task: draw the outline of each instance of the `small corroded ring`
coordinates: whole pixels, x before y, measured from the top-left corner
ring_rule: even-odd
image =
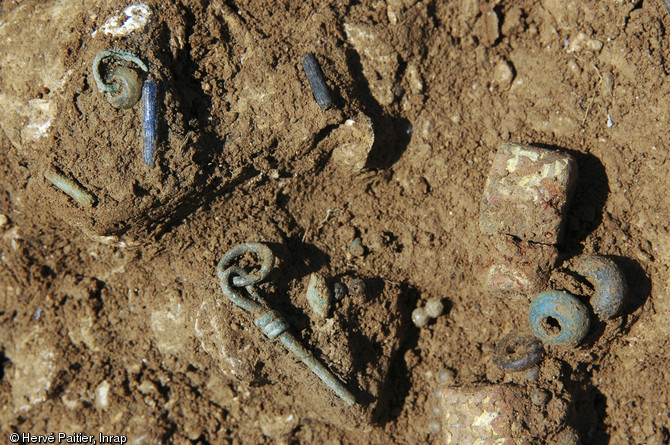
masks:
[[[547,291],[537,295],[531,304],[529,314],[529,322],[534,334],[545,343],[554,345],[573,346],[579,343],[587,335],[590,324],[590,319],[588,311],[585,305],[570,293],[562,291]]]
[[[348,287],[348,293],[352,296],[356,297],[365,295],[366,289],[365,283],[363,280],[359,279],[355,279],[350,282],[350,283]]]
[[[493,355],[493,362],[500,368],[505,371],[517,372],[526,370],[531,368],[539,363],[542,357],[544,351],[541,343],[539,339],[531,335],[513,332],[504,336],[496,346]]]

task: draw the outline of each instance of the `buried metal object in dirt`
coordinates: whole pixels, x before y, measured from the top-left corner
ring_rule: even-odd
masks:
[[[84,207],[91,208],[95,205],[96,201],[95,197],[87,191],[80,185],[62,173],[52,168],[44,172],[44,177],[55,186],[69,196],[75,201]]]
[[[143,148],[142,155],[144,164],[153,168],[158,135],[158,122],[157,118],[158,112],[158,102],[157,98],[158,90],[158,86],[156,81],[150,78],[144,84],[142,88],[142,120],[143,142]]]
[[[315,100],[321,109],[326,109],[331,106],[333,102],[327,86],[325,78],[318,63],[314,54],[309,53],[301,57],[301,62],[314,96]]]
[[[103,50],[95,58],[92,65],[94,79],[100,93],[104,93],[111,105],[117,108],[126,109],[133,107],[139,101],[142,88],[141,80],[136,71],[124,66],[118,66],[110,72],[105,81],[102,78],[100,71],[100,65],[104,59],[113,58],[133,63],[145,72],[148,72],[148,67],[143,61],[133,54],[126,51],[116,50]]]
[[[542,358],[543,352],[543,348],[539,339],[534,336],[515,332],[511,332],[503,337],[495,347],[493,355],[493,360],[494,364],[504,371],[515,372],[527,370],[538,364]]]
[[[349,251],[353,256],[358,257],[363,256],[365,253],[365,248],[362,243],[362,240],[359,238],[355,238],[352,242],[349,247]]]
[[[585,305],[570,293],[562,291],[546,291],[536,296],[530,305],[529,318],[530,326],[536,336],[545,343],[553,345],[568,346],[575,346],[585,337],[588,332],[590,324],[590,319],[588,311]]]
[[[345,285],[341,283],[335,283],[333,287],[333,296],[336,301],[338,301],[344,298],[347,294],[347,289]]]
[[[355,398],[352,393],[347,390],[343,383],[315,358],[293,335],[288,332],[289,325],[279,312],[269,309],[263,299],[257,292],[254,285],[266,278],[274,262],[274,256],[266,245],[259,243],[244,243],[233,248],[223,256],[217,267],[217,273],[223,293],[230,301],[247,311],[258,315],[254,323],[269,339],[281,341],[288,350],[292,352],[304,363],[332,390],[351,407],[356,403]],[[249,273],[242,268],[231,265],[234,259],[248,253],[256,253],[262,260],[260,271],[256,273]],[[244,287],[253,299],[243,296],[237,288]]]
[[[670,12],[670,0],[661,0],[661,2],[663,6],[669,14]]]
[[[352,296],[356,297],[365,295],[366,289],[365,282],[360,279],[353,279],[349,284],[348,289],[348,293]]]
[[[120,66],[113,69],[109,76],[110,84],[119,86],[118,90],[114,93],[106,95],[108,102],[116,108],[123,109],[127,109],[131,108],[139,101],[142,91],[142,82],[136,71],[124,66]]]
[[[572,427],[568,426],[558,434],[554,440],[554,445],[579,445],[581,442],[578,434],[576,430]]]
[[[614,262],[605,257],[597,255],[590,255],[577,259],[575,266],[576,272],[588,279],[594,286],[595,292],[590,301],[592,307],[596,315],[603,321],[612,318],[619,313],[623,305],[626,288],[623,272]]]

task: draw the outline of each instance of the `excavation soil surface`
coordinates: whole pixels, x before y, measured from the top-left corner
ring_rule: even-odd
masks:
[[[30,139],[9,105],[5,105],[0,138],[0,331],[0,432],[3,443],[11,433],[126,434],[130,443],[256,444],[260,443],[385,444],[442,443],[444,439],[437,395],[440,387],[509,382],[551,395],[535,427],[547,444],[566,424],[575,428],[584,444],[670,444],[670,379],[668,346],[670,268],[668,126],[670,107],[668,13],[658,1],[386,1],[213,1],[147,2],[152,15],[145,28],[120,38],[100,31],[107,20],[131,4],[124,2],[36,2],[28,0],[0,2],[0,29],[3,39],[0,93],[57,109],[45,133]],[[629,290],[621,315],[606,322],[594,322],[586,339],[575,348],[547,347],[537,380],[528,380],[523,373],[504,373],[491,361],[496,343],[510,331],[528,332],[529,298],[489,294],[482,275],[489,251],[478,224],[480,200],[496,149],[508,141],[564,151],[576,158],[579,174],[558,259],[545,288],[568,290],[587,302],[594,288],[573,273],[574,258],[590,252],[610,257],[623,269]],[[269,340],[254,324],[255,318],[224,297],[216,271],[217,262],[231,247],[244,242],[265,242],[276,257],[274,268],[256,291],[286,319],[294,336],[350,389],[358,403],[350,408],[279,343]],[[156,167],[142,163],[142,107],[115,110],[97,89],[91,71],[95,55],[109,48],[137,53],[160,86]],[[362,279],[365,288],[338,294],[326,319],[316,316],[305,296],[311,273],[323,274],[329,287]],[[299,58],[313,52],[334,100],[326,111],[318,107]],[[96,197],[95,207],[82,207],[43,178],[48,169],[56,170]],[[418,329],[409,314],[433,297],[443,299],[445,313]],[[56,89],[39,83],[40,67],[57,59],[65,77]],[[364,255],[352,255],[348,246],[360,237]],[[249,255],[239,264],[250,269],[258,259]],[[47,7],[69,9],[65,20]]]

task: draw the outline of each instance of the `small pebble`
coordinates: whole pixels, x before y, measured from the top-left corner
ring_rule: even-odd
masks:
[[[446,383],[447,384],[454,384],[456,375],[455,376],[455,372],[451,369],[442,369],[438,374],[438,379],[442,382]]]
[[[558,445],[579,445],[580,443],[579,436],[573,428],[568,426],[557,436],[555,444]]]
[[[505,61],[499,61],[494,68],[493,77],[494,83],[505,89],[509,88],[514,78],[514,74],[513,69],[510,64]]]
[[[443,314],[444,309],[444,305],[439,298],[432,298],[427,301],[425,308],[427,315],[432,318],[436,318]]]
[[[310,306],[316,315],[321,318],[326,318],[331,308],[333,295],[327,286],[325,278],[321,275],[317,273],[312,273],[309,282],[306,293],[306,297]]]
[[[363,296],[365,293],[365,284],[363,280],[359,279],[355,279],[350,282],[348,289],[349,294],[355,297],[359,296]]]
[[[343,299],[346,295],[347,294],[347,290],[345,286],[343,284],[339,283],[335,283],[334,285],[333,294],[335,300],[339,300]]]
[[[415,325],[420,328],[426,325],[429,319],[428,315],[423,307],[415,308],[411,315],[412,320]]]
[[[550,396],[548,392],[544,389],[536,388],[531,393],[531,401],[534,405],[539,406],[544,406],[548,401]]]
[[[529,381],[535,381],[539,380],[540,370],[538,366],[534,366],[534,367],[529,369],[525,374],[525,378]]]
[[[440,426],[439,422],[431,422],[429,425],[429,429],[430,433],[435,434],[439,433],[440,431]]]
[[[95,403],[97,407],[103,409],[107,409],[109,405],[109,400],[110,384],[104,379],[97,387],[95,391]]]
[[[6,215],[2,214],[0,214],[0,228],[4,227],[8,222],[8,219]]]
[[[352,255],[356,257],[359,257],[364,255],[365,253],[365,249],[360,238],[357,238],[353,240],[353,241],[350,245],[349,250]]]

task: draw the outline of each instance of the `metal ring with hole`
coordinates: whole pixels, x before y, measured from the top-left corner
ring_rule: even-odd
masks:
[[[527,370],[538,364],[542,358],[544,352],[541,341],[536,336],[511,332],[503,337],[495,347],[493,355],[493,363],[504,371],[517,372]]]
[[[530,305],[529,318],[530,326],[533,332],[542,342],[553,345],[573,346],[579,343],[587,334],[590,326],[589,313],[585,305],[570,293],[562,291],[546,291],[536,296]]]
[[[259,283],[266,278],[273,266],[274,262],[274,257],[271,251],[265,244],[257,243],[243,243],[232,248],[222,257],[217,267],[217,274],[221,277],[224,271],[232,264],[233,260],[247,253],[255,253],[261,261],[261,267],[257,274],[249,273],[241,274],[234,276],[232,282],[235,287],[243,287]]]

